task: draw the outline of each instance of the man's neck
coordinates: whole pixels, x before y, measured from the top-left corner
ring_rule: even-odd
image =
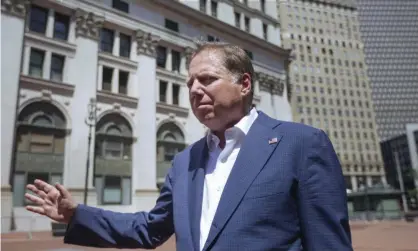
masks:
[[[213,130],[213,134],[217,136],[219,140],[219,146],[222,150],[225,146],[226,142],[225,135],[225,131],[230,128],[237,124],[240,120],[250,113],[251,109],[246,112],[242,113],[240,117],[230,121],[225,127],[220,130],[214,131]]]

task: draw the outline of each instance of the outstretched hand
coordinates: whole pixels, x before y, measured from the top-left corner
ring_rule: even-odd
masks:
[[[66,188],[60,184],[53,186],[41,180],[36,179],[33,184],[28,184],[27,188],[38,196],[27,193],[25,195],[26,198],[36,205],[27,206],[26,209],[33,212],[46,216],[55,221],[63,223],[69,223],[74,213],[78,203],[75,203],[71,195]]]

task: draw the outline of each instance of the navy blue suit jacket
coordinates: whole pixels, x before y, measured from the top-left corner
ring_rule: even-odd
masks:
[[[340,164],[330,141],[323,131],[297,123],[277,121],[259,111],[259,115],[246,136],[219,203],[204,250],[278,250],[341,251],[352,250],[347,208],[347,201],[345,184]],[[155,206],[150,212],[124,213],[117,213],[87,206],[79,205],[68,227],[64,242],[73,244],[97,247],[139,248],[152,249],[164,243],[171,235],[175,234],[177,250],[182,251],[199,250],[201,204],[206,161],[208,154],[206,139],[202,138],[176,156]],[[277,143],[268,142],[277,137]]]

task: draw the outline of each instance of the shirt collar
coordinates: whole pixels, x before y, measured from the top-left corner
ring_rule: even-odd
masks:
[[[250,112],[245,116],[236,124],[231,128],[228,128],[225,133],[227,134],[231,133],[233,136],[231,137],[238,137],[239,133],[232,133],[238,131],[239,131],[245,135],[247,135],[252,125],[257,118],[258,117],[258,113],[256,109],[252,108]],[[210,131],[209,131],[206,138],[207,143],[210,150],[214,149],[213,148],[213,145],[217,146],[219,144],[219,140],[217,136],[212,133],[214,132]]]

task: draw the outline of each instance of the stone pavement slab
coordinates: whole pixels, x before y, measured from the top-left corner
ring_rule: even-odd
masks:
[[[355,251],[418,251],[418,222],[410,223],[402,221],[393,221],[389,222],[375,222],[371,223],[359,222],[351,222],[353,245]],[[122,249],[104,249],[90,248],[63,244],[63,237],[53,237],[50,232],[37,232],[32,234],[32,239],[28,239],[27,233],[10,233],[1,235],[1,250],[4,251],[100,251],[114,251]],[[160,251],[175,251],[175,238],[173,237],[163,245],[155,250]]]

